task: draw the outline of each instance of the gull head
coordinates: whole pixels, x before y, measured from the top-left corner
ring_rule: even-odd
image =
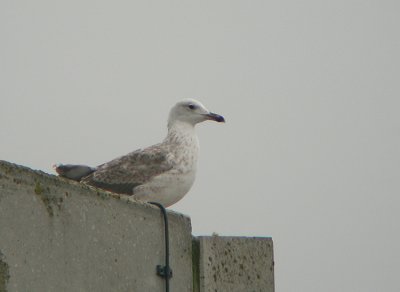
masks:
[[[223,116],[214,113],[209,111],[203,104],[198,101],[194,99],[184,99],[176,104],[171,110],[169,116],[168,124],[169,126],[173,124],[177,121],[187,123],[194,126],[198,123],[208,120],[219,122],[226,122]]]

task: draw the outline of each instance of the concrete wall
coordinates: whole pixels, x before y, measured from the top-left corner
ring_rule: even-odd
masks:
[[[155,274],[156,265],[164,263],[164,253],[163,222],[159,209],[151,206],[133,202],[126,197],[114,196],[109,193],[93,190],[88,187],[62,180],[56,177],[5,163],[0,163],[0,248],[4,268],[8,274],[6,283],[7,291],[163,291],[164,281]],[[186,271],[192,270],[191,253],[192,241],[190,219],[170,211],[169,215],[170,229],[171,264],[174,274],[171,284],[171,291],[192,291],[192,275]]]
[[[197,238],[200,257],[199,258],[199,278],[197,279],[199,288],[198,292],[212,292],[219,291],[240,292],[244,291],[249,292],[274,292],[274,268],[272,238],[266,238],[226,237],[212,236],[210,237],[201,237]]]
[[[156,275],[156,266],[164,263],[164,233],[162,217],[158,208],[137,202],[126,196],[119,196],[37,171],[5,162],[0,160],[0,291],[164,291],[164,280]],[[190,219],[178,213],[168,212],[170,227],[170,259],[173,276],[171,280],[171,291],[191,292],[210,291],[273,291],[272,244],[271,239],[257,239],[210,237],[201,237],[192,241]],[[230,263],[231,270],[224,270],[223,262]],[[245,290],[233,290],[234,287],[245,287]],[[263,282],[265,290],[259,289]],[[256,254],[253,249],[260,250]]]

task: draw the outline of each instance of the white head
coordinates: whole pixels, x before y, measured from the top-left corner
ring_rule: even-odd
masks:
[[[169,115],[168,124],[168,128],[172,125],[177,121],[187,123],[194,126],[196,124],[207,120],[211,120],[219,122],[225,122],[224,118],[220,115],[211,112],[203,105],[199,101],[192,99],[184,99],[176,104],[171,110]]]

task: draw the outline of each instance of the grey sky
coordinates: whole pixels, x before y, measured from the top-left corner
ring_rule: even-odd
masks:
[[[399,229],[400,215],[400,56],[400,5],[398,1],[161,1],[5,1],[0,1],[0,138],[0,158],[52,173],[51,165],[56,162],[99,164],[138,148],[148,146],[164,138],[169,107],[184,97],[198,98],[211,110],[226,116],[227,124],[205,123],[198,126],[201,148],[198,178],[191,192],[171,209],[191,215],[194,234],[248,235],[272,236],[275,244],[276,276],[276,291],[399,291],[400,241]]]

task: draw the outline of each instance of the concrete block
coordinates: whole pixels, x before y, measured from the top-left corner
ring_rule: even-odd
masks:
[[[164,263],[164,228],[161,213],[158,208],[149,205],[136,202],[128,197],[113,194],[88,187],[81,184],[64,180],[57,177],[5,162],[0,160],[0,291],[164,291],[164,280],[156,275],[156,265]],[[190,219],[174,212],[168,212],[170,227],[170,259],[173,275],[171,282],[171,291],[192,291],[192,243]]]
[[[199,281],[195,286],[195,292],[212,292],[274,292],[274,275],[273,244],[271,238],[222,237],[218,236],[212,236],[210,237],[198,237],[198,242],[194,244],[194,252],[198,247],[199,260],[199,278],[194,277],[195,282]]]

